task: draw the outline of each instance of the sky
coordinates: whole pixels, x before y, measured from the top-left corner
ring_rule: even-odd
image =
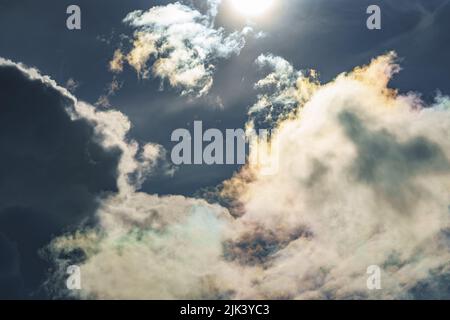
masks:
[[[288,299],[450,298],[449,247],[450,97],[450,0],[279,0],[260,17],[245,16],[228,0],[154,1],[60,0],[0,0],[0,298],[48,298],[229,299],[277,298]],[[278,128],[279,172],[266,177],[257,166],[247,165],[175,165],[171,162],[172,132],[182,127],[193,131],[194,121],[202,121],[204,128],[231,129],[254,127]],[[383,290],[367,291],[366,268],[378,264],[382,270]],[[65,281],[69,264],[81,266],[82,290],[67,290]],[[67,30],[67,6],[75,4],[81,8],[81,30]],[[381,30],[369,30],[366,25],[368,6],[376,4],[381,8]]]

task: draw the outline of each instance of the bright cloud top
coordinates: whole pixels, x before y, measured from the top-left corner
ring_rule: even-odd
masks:
[[[220,1],[208,1],[208,8],[207,13],[203,14],[197,10],[178,2],[164,6],[153,7],[147,11],[135,11],[128,14],[124,21],[135,29],[133,46],[129,53],[123,53],[121,49],[116,51],[110,65],[110,69],[114,72],[122,72],[124,60],[134,68],[141,78],[147,78],[150,74],[163,80],[167,80],[172,87],[179,88],[183,95],[192,94],[198,96],[203,96],[209,91],[213,83],[213,76],[215,69],[215,62],[220,59],[225,59],[234,54],[238,54],[245,45],[244,35],[250,30],[245,28],[242,32],[234,32],[230,34],[226,34],[224,29],[214,27],[214,20]]]

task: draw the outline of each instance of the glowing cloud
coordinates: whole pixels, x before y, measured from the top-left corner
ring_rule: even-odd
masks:
[[[152,75],[168,81],[171,86],[180,89],[183,95],[192,94],[198,96],[203,96],[209,91],[213,83],[213,76],[215,69],[215,60],[228,58],[233,54],[239,54],[245,43],[244,36],[250,29],[245,29],[241,32],[234,32],[227,35],[223,28],[214,28],[214,21],[219,1],[208,1],[208,9],[206,14],[202,14],[197,10],[177,2],[169,5],[153,7],[147,11],[137,11],[129,13],[123,21],[135,29],[133,48],[126,54],[117,49],[110,64],[110,70],[117,73],[123,71],[123,62],[125,61],[134,68],[141,78],[146,78]]]
[[[240,206],[240,213],[233,218],[227,209],[198,200],[181,197],[157,197],[129,190],[104,202],[98,213],[100,222],[98,228],[56,239],[51,247],[63,274],[74,253],[83,252],[85,258],[75,261],[81,266],[84,282],[81,297],[104,298],[294,298],[298,299],[361,298],[413,298],[416,290],[424,283],[430,283],[430,296],[449,298],[447,294],[434,289],[439,277],[448,275],[450,258],[448,237],[450,186],[450,99],[439,96],[435,105],[427,105],[415,94],[400,95],[387,87],[389,80],[399,69],[393,53],[374,59],[369,65],[339,76],[328,84],[318,85],[304,97],[298,87],[299,107],[295,115],[277,122],[280,157],[279,171],[271,176],[261,175],[257,168],[248,167],[226,184],[222,194],[231,195]],[[382,290],[368,291],[366,268],[377,264],[382,270]],[[275,59],[287,74],[296,74],[283,60]],[[283,81],[279,72],[262,83]]]

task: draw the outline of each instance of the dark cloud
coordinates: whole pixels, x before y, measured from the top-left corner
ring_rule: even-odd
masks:
[[[18,298],[41,297],[45,294],[38,290],[49,266],[44,260],[39,257],[38,250],[48,244],[52,238],[83,222],[89,224],[97,207],[97,198],[105,193],[116,191],[117,168],[120,152],[114,149],[106,151],[95,138],[94,127],[86,119],[72,120],[67,110],[73,107],[73,100],[50,85],[38,79],[33,80],[15,66],[0,66],[0,248],[0,298]]]

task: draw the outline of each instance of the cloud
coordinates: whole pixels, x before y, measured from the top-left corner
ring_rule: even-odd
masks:
[[[115,95],[118,90],[122,87],[123,83],[118,81],[115,76],[114,76],[111,82],[112,83],[109,83],[105,93],[100,96],[95,104],[96,106],[100,106],[106,108],[107,108],[111,107],[110,98]]]
[[[0,267],[0,297],[5,298],[42,298],[48,295],[40,288],[50,266],[39,254],[39,250],[47,245],[53,238],[82,225],[95,225],[97,209],[102,200],[110,195],[138,188],[145,175],[159,161],[159,156],[164,153],[160,146],[150,144],[141,146],[126,137],[131,124],[124,115],[116,111],[98,112],[93,106],[78,100],[67,90],[59,86],[47,76],[42,76],[38,70],[0,58],[0,150],[2,155],[0,159]]]
[[[39,257],[37,251],[51,240],[52,236],[59,235],[71,226],[93,219],[97,206],[97,198],[106,193],[117,191],[117,166],[121,151],[115,148],[103,149],[96,139],[94,126],[84,118],[72,119],[71,113],[75,114],[73,96],[66,90],[57,86],[49,78],[40,76],[37,70],[0,58],[0,149],[1,153],[0,164],[0,255],[7,255],[0,268],[0,296],[6,298],[42,297],[38,286],[44,279],[48,266]]]
[[[445,276],[450,260],[448,248],[450,151],[449,139],[450,117],[448,99],[441,99],[434,105],[427,105],[414,93],[400,95],[387,87],[389,80],[399,69],[395,62],[395,55],[391,53],[373,60],[370,65],[339,76],[333,81],[318,88],[295,118],[279,122],[276,140],[279,144],[279,170],[274,176],[263,176],[253,167],[254,179],[243,187],[239,176],[235,182],[240,191],[239,199],[245,213],[239,220],[245,226],[236,243],[249,238],[255,225],[261,230],[268,230],[262,235],[291,240],[287,245],[283,239],[274,249],[271,241],[262,242],[262,247],[271,248],[264,275],[258,288],[260,297],[281,297],[307,299],[348,298],[413,298],[416,287],[423,281],[437,283],[433,275]],[[375,264],[382,268],[382,291],[368,291],[366,287],[366,268]],[[253,241],[261,241],[261,231],[257,232]],[[441,298],[448,297],[448,293],[439,292]]]
[[[285,120],[299,110],[304,103],[308,101],[318,84],[315,71],[311,70],[303,72],[297,70],[287,61],[283,58],[269,54],[261,55],[255,61],[258,67],[263,70],[269,70],[269,74],[255,84],[255,88],[262,92],[258,96],[258,100],[249,110],[249,115],[257,128],[264,127],[271,127],[281,120]]]
[[[66,83],[65,87],[72,93],[73,93],[77,90],[80,85],[81,84],[72,78],[69,78]]]
[[[94,230],[85,230],[71,237],[60,238],[53,243],[53,250],[67,258],[82,247],[85,258],[81,263],[82,285],[81,298],[120,299],[196,299],[226,296],[222,289],[228,285],[225,280],[215,275],[233,272],[221,258],[223,235],[228,225],[229,216],[223,207],[209,205],[202,201],[179,196],[159,197],[141,193],[134,193],[123,197],[114,197],[105,202],[99,212],[102,233]],[[69,262],[61,260],[61,276],[64,280],[64,271]],[[52,279],[52,283],[64,283],[63,280]]]
[[[140,10],[129,13],[123,21],[135,29],[132,48],[127,54],[120,49],[116,50],[110,65],[110,71],[117,73],[122,72],[124,61],[135,69],[140,77],[147,78],[151,75],[159,78],[163,81],[167,80],[171,86],[180,89],[182,95],[204,96],[208,93],[213,83],[213,77],[215,70],[215,62],[221,59],[226,59],[235,54],[239,54],[245,43],[244,36],[251,30],[248,28],[228,34],[220,27],[214,27],[214,21],[220,1],[205,1],[208,9],[203,13],[191,7],[178,2],[164,6],[153,7],[147,11]]]
[[[275,138],[279,141],[280,167],[277,173],[269,176],[261,174],[258,167],[248,166],[232,180],[225,182],[224,193],[239,203],[239,214],[232,214],[221,206],[208,204],[202,200],[175,196],[159,197],[129,190],[104,201],[98,211],[99,223],[95,228],[85,228],[74,234],[55,239],[50,249],[61,270],[52,280],[63,278],[64,267],[75,262],[81,266],[83,288],[81,292],[58,292],[85,298],[189,299],[218,298],[245,299],[263,298],[314,299],[338,299],[417,298],[421,288],[427,287],[428,297],[448,298],[448,291],[438,282],[447,278],[450,258],[448,232],[449,225],[450,127],[450,99],[439,96],[434,105],[427,105],[414,93],[401,95],[387,86],[392,76],[399,70],[394,53],[376,58],[368,65],[338,76],[330,83],[319,85],[306,98],[299,93],[300,108],[293,116],[278,122]],[[382,270],[382,290],[368,291],[366,269],[377,264]],[[272,76],[263,81],[275,85],[284,78]],[[281,60],[277,59],[282,70],[290,72],[290,68]]]
[[[110,61],[109,66],[110,71],[117,73],[119,73],[123,71],[123,65],[125,57],[120,49],[118,49],[114,52],[113,59]]]

